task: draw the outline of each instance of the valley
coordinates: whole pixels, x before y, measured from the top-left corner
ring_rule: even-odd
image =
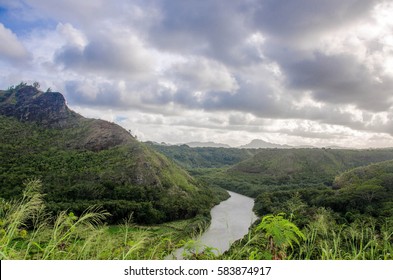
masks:
[[[111,122],[86,118],[69,109],[62,94],[55,92],[42,92],[38,88],[22,83],[0,92],[0,203],[0,259],[162,259],[178,248],[184,247],[189,249],[188,259],[393,259],[393,149],[374,149],[362,150],[319,148],[300,148],[273,146],[269,148],[230,148],[211,142],[208,147],[181,145],[173,146],[139,141],[125,129]],[[209,243],[208,239],[223,238],[224,232],[205,240],[208,249],[197,250],[195,241],[202,233],[214,230],[216,220],[212,220],[214,207],[229,197],[227,190],[253,198],[246,203],[251,208],[254,200],[253,211],[259,218],[250,228],[230,241],[238,240],[229,249]],[[232,218],[245,207],[241,203],[223,212]]]

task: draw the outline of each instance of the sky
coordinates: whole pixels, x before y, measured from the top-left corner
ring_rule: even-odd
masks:
[[[141,140],[171,143],[183,143],[195,141],[211,141],[236,146],[243,145],[254,139],[289,145],[338,146],[358,148],[393,147],[393,16],[393,0],[234,0],[230,1],[218,0],[56,0],[0,0],[0,88],[5,89],[22,81],[30,83],[38,81],[44,91],[48,88],[63,93],[70,108],[84,116],[103,119],[117,123],[133,133]]]

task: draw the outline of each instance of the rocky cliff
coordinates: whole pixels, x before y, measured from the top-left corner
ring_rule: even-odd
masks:
[[[80,133],[76,142],[71,140],[68,144],[74,148],[85,149],[96,151],[102,150],[129,142],[134,140],[132,136],[124,129],[116,124],[101,120],[85,118],[68,108],[64,96],[58,92],[43,92],[32,86],[24,85],[20,85],[14,88],[11,88],[5,91],[0,91],[0,114],[9,117],[13,117],[22,122],[33,122],[46,128],[63,129],[74,129]]]

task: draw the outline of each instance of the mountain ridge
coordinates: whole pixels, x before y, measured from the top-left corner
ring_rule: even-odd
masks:
[[[200,142],[196,141],[194,142],[190,142],[183,144],[193,148],[201,147],[216,148],[230,148],[232,147],[226,144],[218,143],[210,141],[206,142]]]
[[[83,131],[83,138],[79,134],[78,141],[73,142],[73,148],[84,149],[95,151],[102,150],[119,145],[135,141],[135,138],[119,125],[102,120],[86,118],[68,108],[64,96],[58,92],[43,92],[32,86],[22,84],[10,89],[7,91],[1,91],[0,108],[0,114],[9,117],[13,117],[22,122],[34,122],[46,128],[61,129],[73,129]]]
[[[53,213],[68,209],[78,215],[94,204],[112,213],[110,223],[117,223],[132,216],[134,222],[145,224],[149,224],[193,217],[197,215],[208,215],[211,207],[220,201],[212,190],[198,182],[184,170],[161,154],[151,149],[146,145],[138,141],[120,126],[106,121],[85,118],[69,109],[61,93],[43,92],[32,86],[22,84],[0,92],[0,193],[3,198],[10,198],[21,195],[24,182],[32,178],[41,178],[47,207]]]
[[[240,148],[252,149],[265,148],[276,148],[285,149],[294,148],[294,147],[289,145],[285,145],[277,144],[269,142],[259,139],[253,139],[250,143],[237,147]]]

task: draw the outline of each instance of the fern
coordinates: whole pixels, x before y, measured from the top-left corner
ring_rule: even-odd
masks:
[[[268,215],[264,216],[261,222],[256,229],[258,231],[263,231],[265,236],[269,241],[268,248],[274,259],[282,259],[286,257],[286,249],[289,245],[293,249],[294,242],[299,245],[301,240],[305,240],[305,236],[295,224],[284,218],[285,214],[281,213],[276,215]]]

